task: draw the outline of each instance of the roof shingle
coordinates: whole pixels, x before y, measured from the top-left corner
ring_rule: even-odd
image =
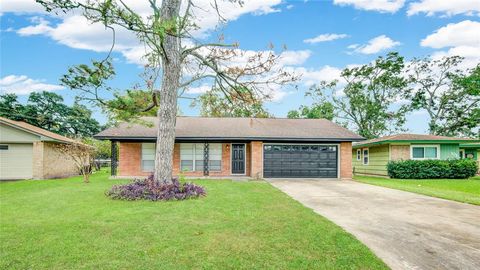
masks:
[[[42,136],[47,137],[56,141],[67,143],[78,143],[78,142],[74,140],[60,135],[32,125],[25,122],[20,121],[16,121],[2,117],[0,117],[0,123],[2,123],[19,128],[28,132],[36,134]]]
[[[419,134],[398,134],[396,135],[386,136],[378,138],[362,141],[354,144],[354,147],[376,144],[388,143],[394,141],[453,141],[461,141],[463,142],[478,141],[478,140],[467,138],[462,138],[442,136],[433,135]]]
[[[330,121],[323,119],[312,119],[256,118],[221,118],[199,117],[177,117],[176,128],[176,139],[273,139],[286,140],[284,139],[317,140],[321,141],[332,140],[355,141],[363,140],[362,137]],[[146,139],[157,138],[156,117],[146,117],[141,119],[153,124],[153,126],[147,126],[138,124],[122,123],[117,126],[105,130],[94,136],[100,139],[113,139],[118,138],[129,139]]]

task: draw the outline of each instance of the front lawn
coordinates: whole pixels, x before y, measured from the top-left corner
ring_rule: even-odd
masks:
[[[104,192],[114,184],[123,183],[127,180],[108,180],[108,174],[99,173],[91,177],[91,184],[84,184],[79,176],[68,180],[25,181],[0,183],[0,269],[240,269],[265,268],[278,269],[386,269],[385,265],[364,245],[336,225],[306,208],[265,182],[234,182],[226,180],[199,180],[194,182],[206,187],[209,196],[200,199],[176,202],[114,201],[104,196]]]
[[[360,182],[397,189],[408,191],[435,197],[473,204],[480,205],[480,177],[473,177],[467,180],[436,179],[426,180],[419,180],[389,179],[377,177],[359,176],[355,176],[354,179]]]

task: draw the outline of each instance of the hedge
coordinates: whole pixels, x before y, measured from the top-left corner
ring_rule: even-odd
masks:
[[[478,166],[476,161],[469,159],[462,159],[460,160],[412,160],[390,161],[387,165],[388,174],[391,178],[404,179],[465,179],[474,176],[478,170]]]

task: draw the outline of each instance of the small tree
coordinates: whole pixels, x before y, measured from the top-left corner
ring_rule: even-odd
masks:
[[[89,178],[92,172],[93,163],[94,163],[95,148],[81,143],[80,142],[70,143],[71,144],[63,143],[55,144],[55,148],[62,154],[71,158],[77,168],[78,172],[83,176],[84,183],[89,183]]]

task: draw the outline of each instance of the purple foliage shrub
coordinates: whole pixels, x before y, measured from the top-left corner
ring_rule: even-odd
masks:
[[[107,196],[113,199],[126,200],[148,200],[155,201],[162,200],[166,201],[171,200],[183,200],[192,198],[196,198],[207,195],[203,187],[190,183],[180,183],[177,178],[173,178],[172,182],[160,181],[155,181],[152,174],[147,179],[137,179],[130,183],[122,185],[116,185],[106,192]]]

